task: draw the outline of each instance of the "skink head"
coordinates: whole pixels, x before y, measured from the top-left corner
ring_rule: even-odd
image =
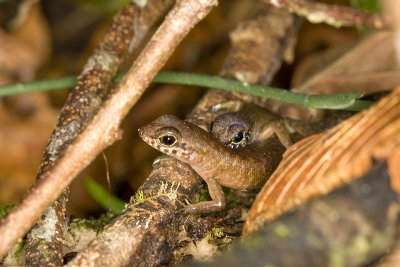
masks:
[[[217,117],[213,122],[211,128],[211,133],[218,139],[227,146],[233,148],[243,147],[247,145],[250,141],[252,127],[249,121],[245,116],[238,113],[227,113]]]
[[[173,115],[165,115],[158,118],[149,124],[138,129],[140,137],[152,147],[164,153],[177,159],[190,164],[196,162],[201,152],[206,146],[208,138],[212,138],[210,134],[198,127],[180,119]]]

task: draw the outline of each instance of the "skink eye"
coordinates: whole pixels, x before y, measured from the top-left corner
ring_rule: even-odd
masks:
[[[250,134],[249,132],[245,131],[239,131],[226,145],[229,147],[234,148],[243,147],[247,145],[249,140]]]
[[[238,132],[240,133],[236,134],[233,141],[236,143],[238,143],[242,141],[244,137],[244,133],[242,132]]]
[[[176,136],[169,134],[167,135],[163,135],[159,137],[159,142],[163,145],[171,147],[172,146],[176,143],[177,139]]]

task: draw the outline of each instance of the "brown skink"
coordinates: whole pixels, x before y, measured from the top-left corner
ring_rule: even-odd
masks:
[[[256,189],[261,187],[275,169],[283,152],[282,145],[278,144],[280,148],[279,154],[274,152],[275,146],[269,150],[264,147],[259,148],[257,143],[261,143],[275,133],[286,147],[291,144],[290,136],[285,130],[280,118],[260,108],[250,109],[244,108],[238,112],[225,114],[217,117],[212,126],[212,134],[191,123],[180,119],[173,115],[165,115],[158,118],[149,124],[140,128],[139,133],[140,137],[152,147],[166,154],[190,165],[204,180],[207,184],[212,200],[186,206],[185,211],[189,213],[205,213],[219,211],[225,207],[225,197],[221,186],[242,190]]]

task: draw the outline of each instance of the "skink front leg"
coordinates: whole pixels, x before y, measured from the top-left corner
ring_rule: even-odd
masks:
[[[210,201],[205,201],[194,204],[190,204],[185,207],[184,210],[185,213],[193,214],[204,213],[216,212],[220,211],[224,209],[226,205],[224,193],[222,187],[218,183],[218,182],[212,179],[207,179],[209,180],[205,180],[207,184],[209,192],[210,195],[212,200]]]
[[[287,148],[292,145],[292,140],[288,131],[281,120],[277,120],[277,121],[270,122],[270,123],[264,126],[259,134],[259,136],[260,136],[258,141],[264,141],[271,137],[274,133],[278,137],[279,141]]]

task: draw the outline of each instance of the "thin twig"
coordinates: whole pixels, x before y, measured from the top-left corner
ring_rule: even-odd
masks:
[[[263,1],[278,7],[284,8],[292,12],[293,12],[300,16],[306,17],[311,23],[326,23],[335,27],[348,26],[363,26],[376,29],[380,29],[388,27],[388,23],[385,21],[384,17],[378,14],[373,14],[360,11],[350,7],[334,5],[328,5],[320,3],[316,3],[303,0],[265,0]]]
[[[199,1],[179,0],[175,6],[116,89],[87,127],[73,142],[55,165],[44,174],[43,179],[39,181],[26,197],[0,223],[0,235],[2,239],[0,246],[0,256],[4,255],[18,239],[24,235],[45,210],[61,193],[84,167],[88,165],[100,152],[120,138],[121,134],[119,128],[121,121],[143,93],[156,73],[165,63],[176,47],[193,26],[205,16],[217,2],[216,0],[205,0]]]

